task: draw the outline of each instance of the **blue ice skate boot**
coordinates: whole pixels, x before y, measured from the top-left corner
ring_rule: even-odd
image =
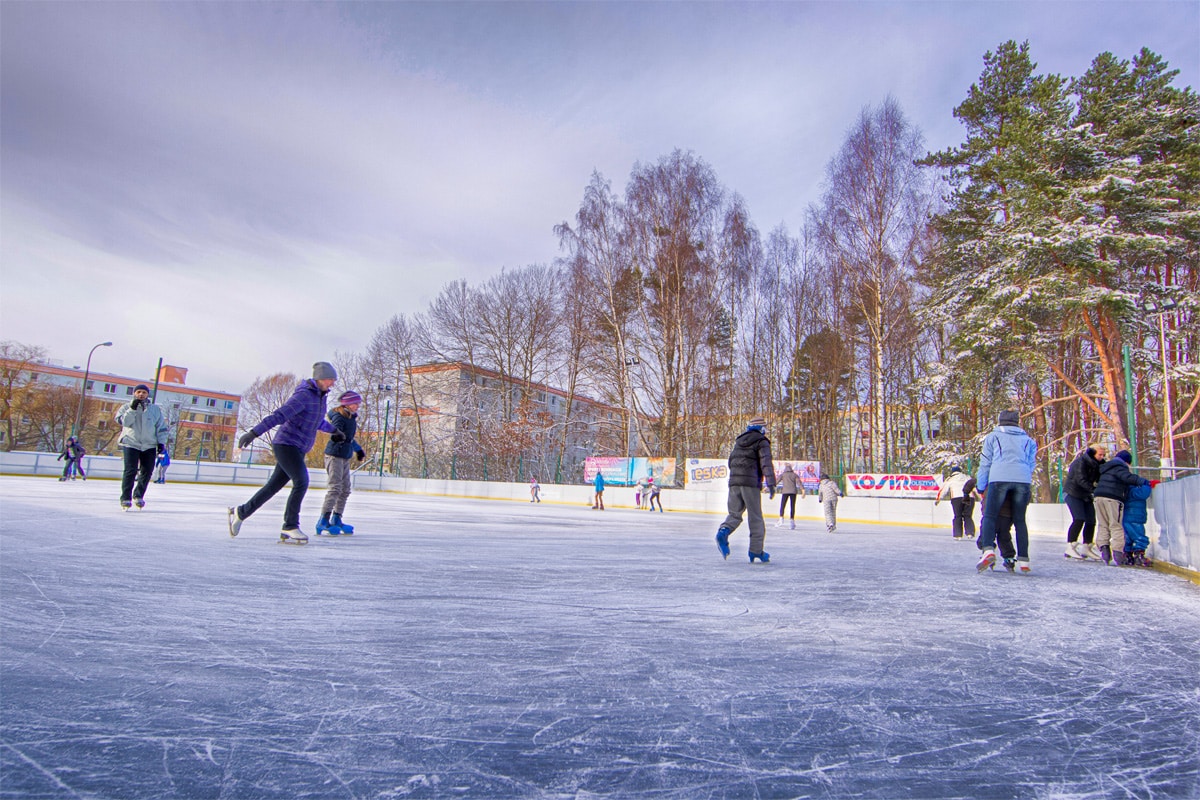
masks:
[[[343,521],[340,514],[334,513],[331,517],[331,526],[337,528],[339,533],[350,535],[354,534],[354,527]]]
[[[716,541],[723,558],[727,559],[730,554],[729,537],[733,530],[725,526],[721,526],[716,535]]]
[[[317,535],[326,534],[333,536],[339,535],[342,531],[333,525],[329,514],[323,514],[316,524],[316,531]]]
[[[753,552],[749,552],[749,557],[750,563],[754,563],[756,559],[764,563],[769,563],[770,559],[769,553],[763,551],[758,553]]]

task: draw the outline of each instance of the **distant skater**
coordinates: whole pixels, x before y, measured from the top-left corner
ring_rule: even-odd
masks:
[[[292,488],[286,503],[280,542],[306,544],[309,538],[300,531],[299,521],[301,506],[309,485],[309,478],[305,457],[314,444],[318,430],[330,433],[331,442],[345,442],[345,434],[336,430],[326,418],[326,396],[338,377],[334,367],[325,361],[313,364],[312,378],[301,382],[287,401],[252,428],[237,441],[241,449],[249,447],[255,438],[279,426],[271,446],[276,460],[275,468],[264,486],[243,505],[228,508],[229,533],[236,538],[244,521],[268,501],[290,481]]]
[[[945,498],[949,499],[952,509],[952,537],[956,540],[968,539],[974,540],[976,536],[976,528],[973,517],[975,480],[962,471],[958,465],[951,466],[950,474],[939,490],[935,499],[935,507]]]
[[[785,466],[780,474],[778,487],[781,495],[781,501],[779,511],[779,520],[776,527],[783,527],[785,520],[785,509],[788,509],[790,503],[790,529],[795,530],[794,520],[796,497],[798,490],[799,480],[790,463]]]
[[[765,524],[762,513],[761,492],[764,481],[773,500],[775,493],[776,481],[771,452],[770,441],[765,434],[765,420],[760,416],[750,420],[745,431],[737,437],[728,460],[729,476],[728,503],[728,515],[718,530],[715,540],[724,559],[730,554],[729,537],[742,521],[743,514],[747,514],[747,523],[750,531],[749,556],[750,562],[769,563],[769,554],[765,550]]]
[[[66,460],[60,481],[74,480],[79,458],[77,451],[83,449],[78,445],[75,436],[70,436],[67,441],[57,460]]]
[[[664,514],[661,499],[661,487],[652,477],[648,479],[649,501],[649,511],[653,511],[657,502],[659,512]]]
[[[531,503],[541,503],[540,494],[540,487],[536,476],[532,476],[530,484]]]
[[[87,476],[83,466],[83,462],[86,451],[79,438],[71,437],[74,442],[70,445],[73,456],[72,465],[72,480],[77,476],[82,480],[87,481]]]
[[[605,481],[602,472],[598,469],[593,483],[594,487],[594,495],[593,510],[604,510],[603,496],[605,485]]]
[[[836,511],[839,499],[842,495],[841,490],[828,474],[821,473],[818,489],[818,499],[823,508],[828,533],[835,533],[837,524]]]
[[[149,388],[143,383],[134,388],[134,398],[117,411],[115,419],[123,427],[119,442],[123,450],[124,460],[120,498],[120,506],[127,510],[134,504],[140,509],[145,507],[144,496],[152,475],[157,454],[164,451],[168,435],[168,427],[161,409],[149,401]]]
[[[341,393],[334,409],[328,413],[327,418],[332,427],[344,437],[338,442],[331,437],[324,451],[327,476],[327,489],[320,518],[316,527],[317,534],[326,533],[330,535],[354,534],[354,527],[344,522],[342,515],[352,488],[351,458],[355,457],[361,463],[365,458],[365,453],[355,438],[357,427],[357,413],[362,401],[361,396],[352,390]]]
[[[158,484],[164,484],[166,471],[170,464],[171,460],[168,452],[165,449],[157,455],[156,462],[156,469],[154,482]]]

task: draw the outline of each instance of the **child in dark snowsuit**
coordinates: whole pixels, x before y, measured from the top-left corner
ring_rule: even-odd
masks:
[[[1157,481],[1152,481],[1146,484],[1130,487],[1123,510],[1122,525],[1125,536],[1124,550],[1125,554],[1125,565],[1151,567],[1152,562],[1145,554],[1150,542],[1145,530],[1145,524],[1148,519],[1147,502]]]

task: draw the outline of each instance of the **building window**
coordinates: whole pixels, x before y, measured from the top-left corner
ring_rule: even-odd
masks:
[[[214,421],[212,420],[214,419],[212,415],[205,415],[204,422],[210,424]]]
[[[118,388],[116,384],[106,383],[105,382],[103,392],[110,394],[115,394]]]
[[[189,440],[193,439],[193,431],[189,429],[187,433],[185,438]]]
[[[89,380],[87,383],[86,391],[90,392],[94,390],[94,381]]]
[[[226,459],[226,452],[225,450],[221,450],[219,451],[218,452],[218,460],[223,461]]]
[[[232,410],[234,407],[234,402],[232,401],[225,401],[225,408],[228,410]]]
[[[126,393],[127,397],[132,395],[134,390],[133,387],[126,387]]]
[[[216,406],[216,402],[215,398],[208,398],[206,404],[209,407],[214,407]]]
[[[191,403],[192,405],[196,405],[198,403],[198,399],[200,399],[196,396],[192,396],[191,399]]]

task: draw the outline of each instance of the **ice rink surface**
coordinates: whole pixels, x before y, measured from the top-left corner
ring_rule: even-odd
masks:
[[[277,544],[282,493],[230,539],[223,510],[250,497],[252,487],[152,484],[145,512],[120,512],[115,482],[0,477],[0,796],[7,798],[939,798],[1200,798],[1200,587],[1166,574],[1064,561],[1059,538],[1033,538],[1033,575],[975,574],[976,549],[939,530],[846,524],[833,536],[811,521],[792,531],[768,527],[769,566],[747,563],[745,526],[735,532],[728,562],[716,550],[716,516],[356,493],[347,506],[355,536],[318,539],[311,531],[324,492],[310,491],[302,520],[313,541],[304,547]]]

